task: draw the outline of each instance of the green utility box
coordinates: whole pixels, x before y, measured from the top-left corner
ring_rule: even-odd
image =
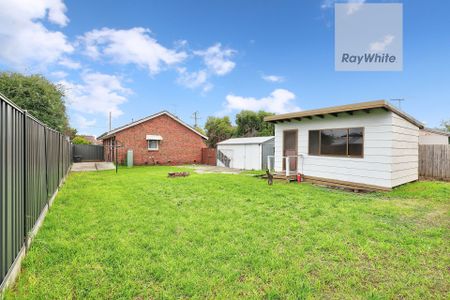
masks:
[[[132,167],[133,165],[133,150],[128,150],[127,153],[127,167]]]

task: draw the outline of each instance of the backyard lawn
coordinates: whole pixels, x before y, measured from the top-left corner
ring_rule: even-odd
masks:
[[[66,298],[125,299],[217,298],[221,299],[250,298],[284,299],[289,298],[361,298],[365,299],[406,298],[426,299],[433,298],[450,299],[450,183],[424,182],[408,184],[388,193],[357,194],[305,184],[276,182],[270,187],[265,181],[248,175],[194,174],[185,178],[167,178],[167,171],[187,169],[168,167],[136,167],[132,169],[120,169],[118,175],[111,171],[70,174],[26,257],[18,283],[7,293],[6,298],[47,299]]]

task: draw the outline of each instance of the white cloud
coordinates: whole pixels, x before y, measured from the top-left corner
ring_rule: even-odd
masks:
[[[235,62],[231,61],[230,58],[234,56],[237,51],[232,49],[226,48],[228,49],[223,49],[220,43],[218,43],[205,50],[194,51],[194,54],[202,57],[206,66],[213,74],[221,76],[227,74],[233,70],[235,66]]]
[[[93,119],[89,120],[81,115],[76,115],[76,120],[79,129],[85,129],[94,126],[96,123],[96,119]]]
[[[64,78],[68,76],[68,73],[63,71],[53,71],[55,72],[51,72],[50,75],[54,77],[59,79]]]
[[[178,40],[174,42],[174,48],[179,50],[181,49],[185,49],[188,45],[188,41],[186,40]]]
[[[193,89],[201,87],[203,92],[207,92],[212,89],[213,85],[208,82],[207,83],[208,78],[208,74],[206,70],[201,70],[197,72],[189,72],[184,68],[178,68],[177,70],[179,74],[179,76],[177,80],[178,83],[188,88]]]
[[[367,0],[349,0],[347,6],[347,15],[351,15],[353,14],[360,9],[365,2]]]
[[[284,77],[275,75],[262,75],[262,79],[269,82],[279,83],[284,81]]]
[[[78,62],[72,60],[66,57],[62,57],[58,62],[58,64],[67,68],[72,69],[77,69],[81,68],[81,64]]]
[[[295,99],[295,95],[291,92],[285,89],[275,89],[269,96],[258,99],[251,97],[247,97],[237,96],[232,94],[226,95],[226,102],[225,107],[228,112],[235,110],[250,110],[254,111],[263,110],[270,112],[279,113],[283,113],[295,111],[299,111],[301,109],[291,102]]]
[[[61,0],[43,0],[39,1],[31,0],[16,0],[12,1],[2,0],[0,4],[0,60],[16,68],[23,68],[33,66],[41,68],[58,60],[61,56],[74,50],[73,46],[68,42],[66,37],[62,32],[50,30],[44,26],[42,22],[47,21],[62,27],[66,25],[70,21],[65,14],[66,8],[64,4]]]
[[[335,1],[333,0],[324,0],[321,5],[321,8],[324,9],[328,9],[333,7]]]
[[[210,91],[214,86],[209,81],[212,76],[223,76],[231,72],[234,68],[236,64],[229,59],[237,52],[232,49],[223,49],[220,43],[218,43],[204,50],[193,51],[194,55],[202,57],[205,68],[195,72],[188,72],[185,67],[176,68],[179,75],[177,81],[179,84],[191,89],[201,88],[203,93]]]
[[[135,64],[141,67],[147,68],[151,74],[156,74],[160,72],[163,67],[179,63],[187,57],[187,54],[183,51],[178,52],[167,48],[158,43],[155,39],[150,36],[150,30],[140,27],[137,27],[125,30],[120,30],[105,28],[88,32],[79,39],[84,46],[85,54],[95,59],[106,57],[115,63],[126,64]]]
[[[123,113],[120,109],[119,106],[127,101],[127,96],[133,92],[130,89],[123,87],[120,78],[114,75],[111,75],[91,72],[82,74],[82,83],[80,84],[69,82],[64,80],[59,82],[65,87],[66,93],[66,100],[71,109],[84,113],[95,114],[100,113],[106,116],[111,112],[112,116],[115,117],[119,116]]]
[[[353,14],[361,8],[362,6],[366,1],[367,0],[348,0],[344,1],[330,0],[323,0],[321,6],[322,9],[327,9],[334,8],[334,4],[337,3],[346,3],[347,5],[347,14],[349,15]]]
[[[65,13],[67,9],[65,5],[62,0],[54,0],[40,1],[35,1],[31,0],[26,2],[33,2],[32,6],[33,5],[42,5],[43,2],[45,4],[43,5],[48,5],[48,20],[53,23],[61,26],[65,26],[68,24],[69,20]],[[27,3],[27,6],[31,4]],[[39,3],[34,3],[37,2]]]
[[[370,51],[375,53],[384,52],[389,45],[394,41],[395,37],[396,36],[391,35],[387,35],[383,37],[382,41],[380,41],[374,42],[370,44]]]

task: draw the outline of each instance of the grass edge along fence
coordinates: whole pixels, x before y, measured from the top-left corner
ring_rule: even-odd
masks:
[[[68,139],[62,134],[52,129],[17,106],[0,93],[0,283],[0,297],[7,286],[13,283],[20,270],[20,265],[31,240],[39,228],[52,201],[71,166],[72,148]]]

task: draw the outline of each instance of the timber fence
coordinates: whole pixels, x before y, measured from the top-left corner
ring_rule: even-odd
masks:
[[[419,176],[421,177],[442,180],[450,180],[450,145],[419,145]]]

